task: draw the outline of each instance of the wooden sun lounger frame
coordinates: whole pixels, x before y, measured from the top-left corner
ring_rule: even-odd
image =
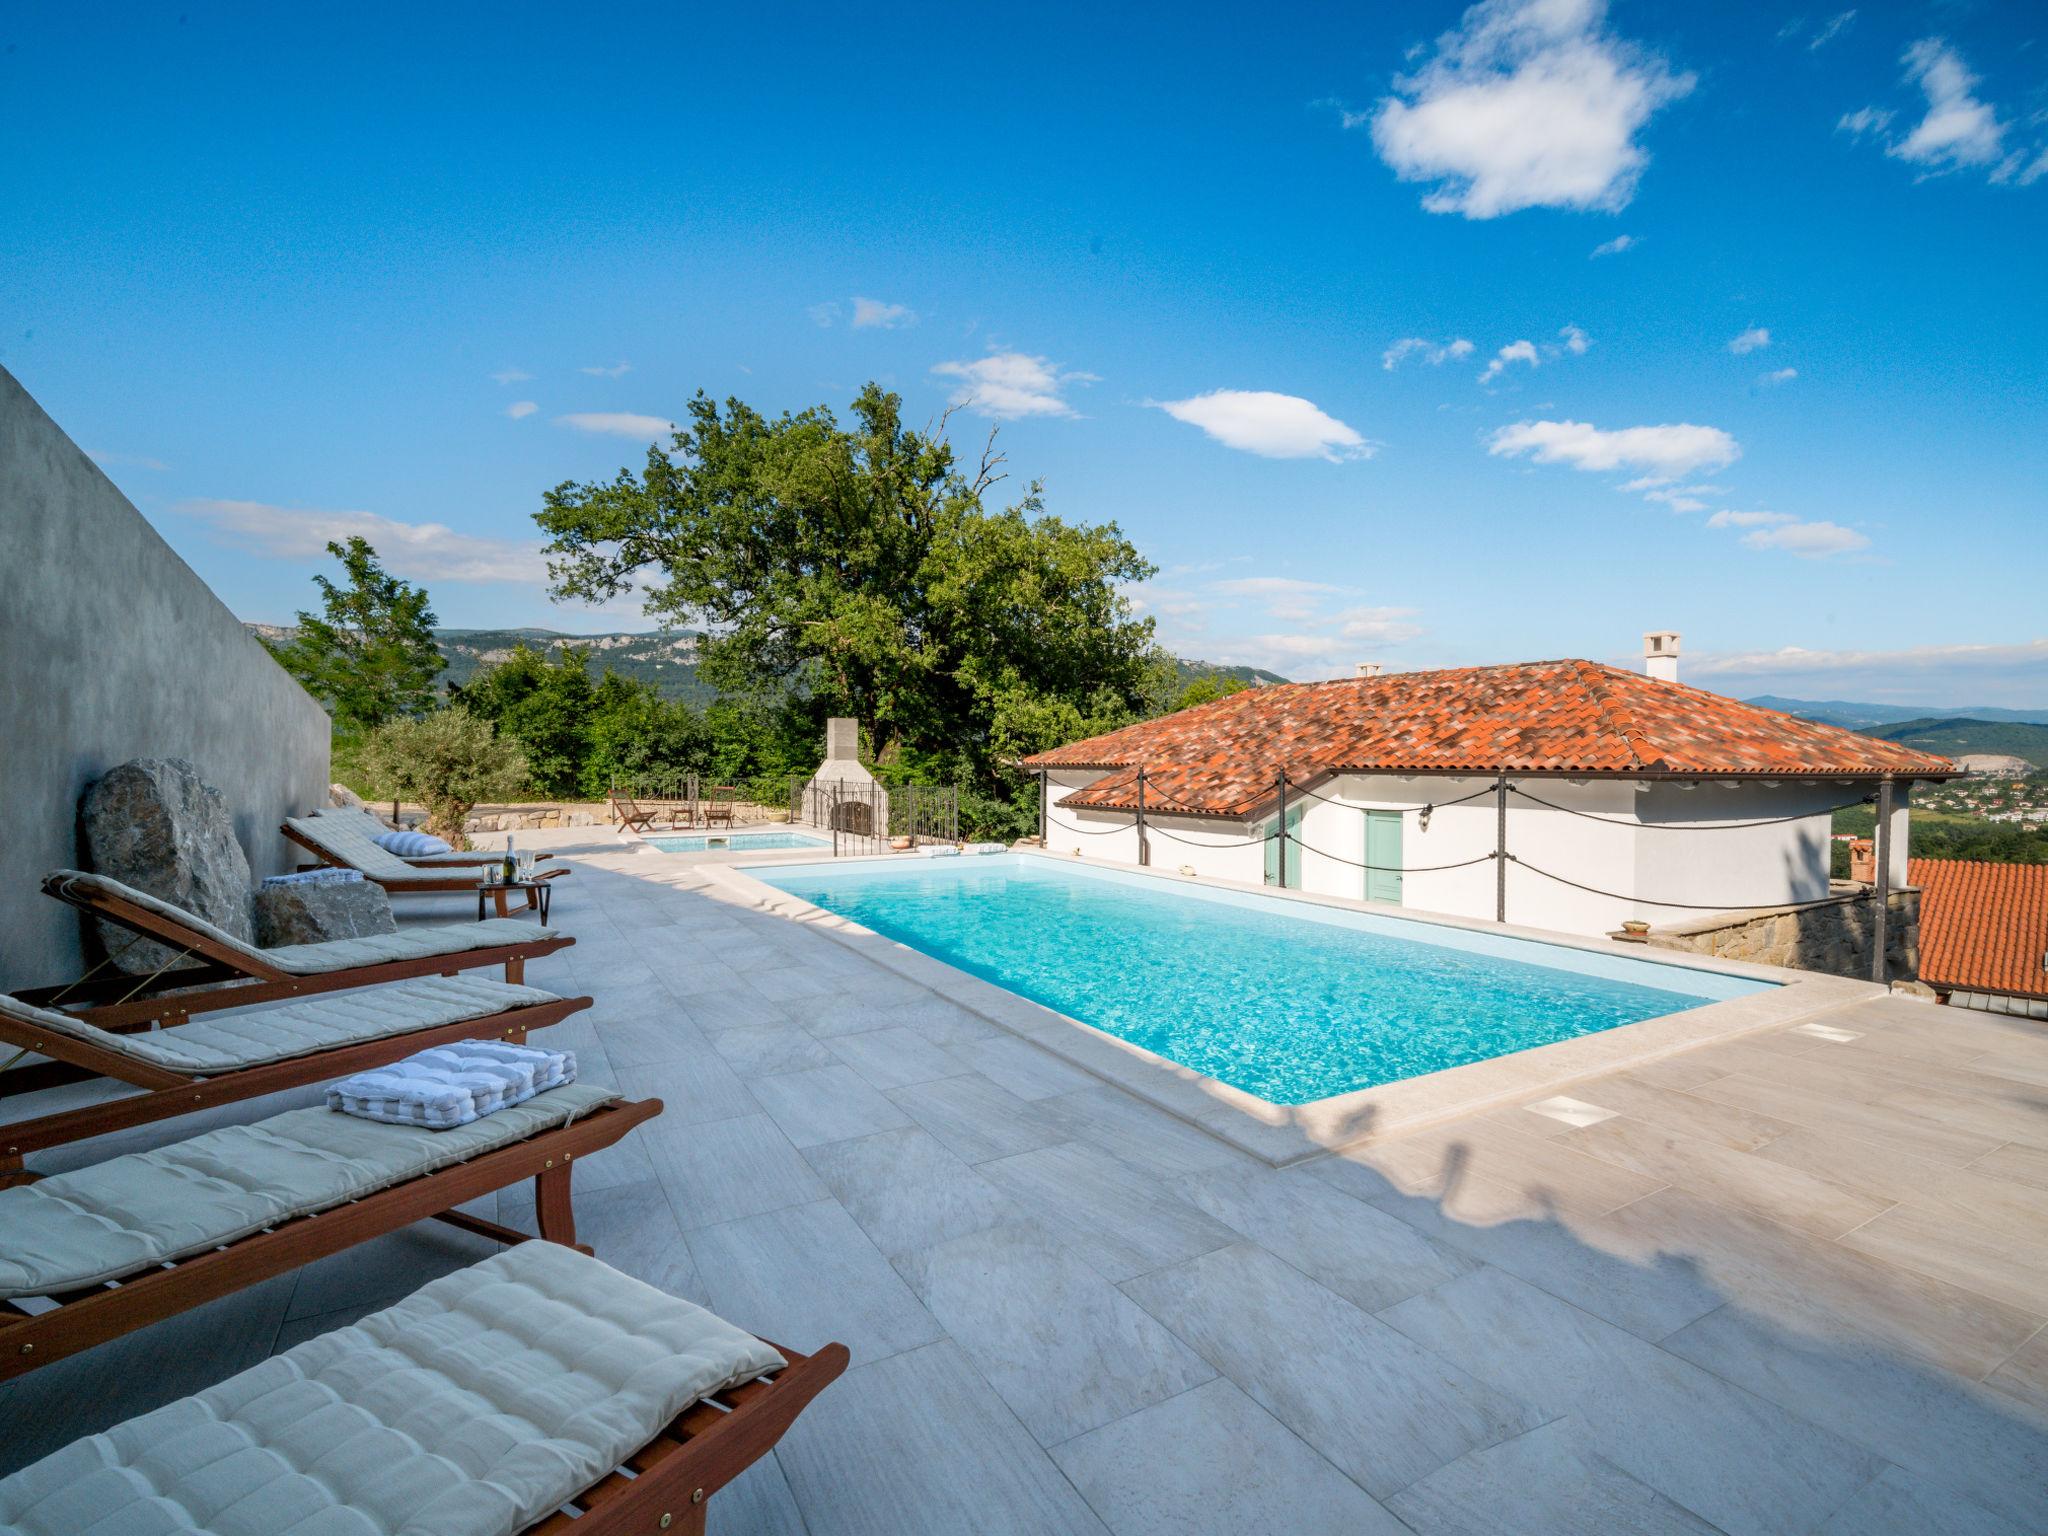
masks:
[[[540,1238],[592,1252],[575,1241],[571,1178],[574,1160],[615,1144],[630,1130],[663,1110],[661,1099],[602,1103],[569,1123],[315,1214],[294,1218],[200,1254],[52,1298],[58,1305],[33,1313],[15,1301],[0,1299],[0,1382],[9,1379],[420,1220],[435,1219],[508,1245],[529,1240],[532,1235],[461,1212],[454,1207],[529,1178],[534,1179],[536,1217]]]
[[[150,1024],[175,1025],[201,1013],[433,975],[453,976],[467,970],[501,966],[507,983],[523,984],[525,964],[574,944],[573,936],[557,933],[504,944],[307,975],[289,973],[265,964],[259,956],[214,940],[202,930],[168,919],[109,890],[69,886],[55,874],[43,878],[44,893],[179,951],[178,960],[194,956],[199,963],[180,967],[175,960],[151,975],[139,976],[112,970],[104,963],[73,983],[15,991],[22,1001],[46,1008],[62,1007],[88,1022],[110,1029],[139,1028]]]
[[[849,1354],[844,1344],[829,1343],[808,1357],[778,1344],[772,1345],[789,1363],[782,1368],[696,1402],[614,1470],[559,1510],[528,1528],[529,1536],[704,1536],[708,1500],[774,1447],[805,1407],[848,1368]]]
[[[314,855],[317,862],[309,867],[351,869],[383,887],[388,894],[475,893],[479,888],[478,870],[494,862],[489,856],[479,856],[475,867],[453,866],[411,866],[419,871],[417,876],[409,878],[381,877],[360,869],[341,855],[322,847],[287,822],[279,830],[286,838]],[[536,871],[530,878],[535,881],[553,879],[571,873],[567,866],[545,871]],[[529,907],[535,903],[529,892]]]
[[[0,1097],[97,1075],[136,1086],[141,1093],[0,1126],[0,1188],[23,1181],[23,1159],[32,1152],[187,1113],[354,1074],[451,1041],[491,1037],[522,1045],[529,1031],[548,1027],[594,1004],[589,995],[528,1004],[447,1024],[424,1028],[241,1069],[197,1074],[146,1062],[96,1043],[54,1033],[0,1013],[0,1045],[48,1057],[57,1072],[40,1065],[0,1072]]]

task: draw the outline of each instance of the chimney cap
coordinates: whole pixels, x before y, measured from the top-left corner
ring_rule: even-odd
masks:
[[[1673,631],[1650,631],[1643,634],[1644,657],[1667,656],[1676,656],[1680,654],[1681,633]]]
[[[1374,678],[1380,676],[1383,670],[1383,665],[1378,662],[1362,661],[1356,664],[1356,675],[1361,678]]]

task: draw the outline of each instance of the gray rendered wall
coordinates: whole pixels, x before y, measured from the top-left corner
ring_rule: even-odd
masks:
[[[330,735],[328,718],[5,369],[0,369],[0,989],[69,979],[81,966],[81,929],[71,910],[39,892],[44,872],[78,864],[77,802],[85,786],[112,767],[138,757],[185,757],[225,796],[256,876],[291,867],[279,823],[326,799]]]

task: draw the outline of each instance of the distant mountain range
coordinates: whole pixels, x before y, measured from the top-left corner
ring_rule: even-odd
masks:
[[[1962,720],[2048,724],[2048,709],[2012,709],[1990,706],[1952,707],[1902,706],[1841,701],[1812,701],[1765,695],[1751,698],[1744,702],[1818,722],[1863,731],[1876,727],[1932,720]]]
[[[698,678],[696,636],[682,633],[619,633],[572,635],[541,628],[437,629],[434,633],[446,666],[442,681],[462,685],[483,668],[505,660],[519,644],[547,654],[570,645],[589,651],[594,671],[610,670],[651,683],[663,696],[701,707],[716,696],[716,690]],[[1254,668],[1216,665],[1204,661],[1175,658],[1183,684],[1201,676],[1224,675],[1257,685],[1287,681],[1276,673]],[[296,632],[291,627],[247,622],[246,629],[273,644],[288,641]]]

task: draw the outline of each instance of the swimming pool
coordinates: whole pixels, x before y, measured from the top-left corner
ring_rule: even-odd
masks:
[[[1772,989],[1772,983],[1512,937],[1012,855],[968,860],[753,868],[749,875],[939,960],[1271,1103],[1298,1105]]]
[[[830,841],[800,833],[783,831],[765,831],[652,837],[648,840],[661,851],[675,853],[718,851],[741,852],[802,849],[809,850],[828,848]]]

